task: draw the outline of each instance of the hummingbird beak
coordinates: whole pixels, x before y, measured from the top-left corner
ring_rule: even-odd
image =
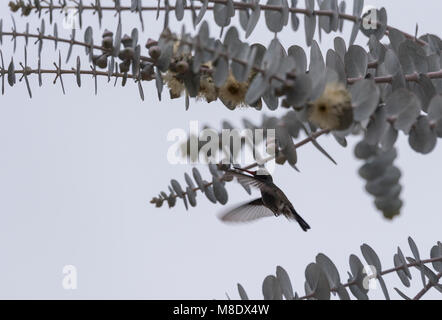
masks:
[[[241,171],[246,172],[254,176],[256,175],[257,171],[252,171],[245,169],[237,167],[233,167],[236,169]]]

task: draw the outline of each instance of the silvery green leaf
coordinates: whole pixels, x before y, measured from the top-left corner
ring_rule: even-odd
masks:
[[[173,179],[171,181],[171,185],[173,189],[176,193],[178,197],[182,198],[183,197],[183,193],[184,193],[181,187],[181,186],[177,180]]]
[[[297,31],[299,27],[300,22],[298,17],[297,16],[295,12],[291,12],[291,24],[293,31]],[[296,8],[298,0],[291,0],[291,4],[292,4],[291,8]]]
[[[378,108],[371,118],[367,126],[367,132],[366,130],[365,140],[368,144],[373,145],[378,145],[378,144],[385,133],[388,127],[388,125],[385,108],[381,107],[382,108]]]
[[[380,93],[379,89],[376,85],[373,80],[365,79],[357,82],[350,87],[350,92],[352,99],[354,121],[361,121],[369,118],[377,108],[379,101]]]
[[[238,50],[238,46],[242,43],[239,38],[238,30],[234,27],[230,27],[227,32],[224,39],[223,43],[226,48],[227,46],[227,50],[230,55],[232,55]]]
[[[284,19],[283,15],[284,15],[283,11],[275,10],[265,10],[265,21],[268,29],[272,32],[277,33],[281,31],[284,25]],[[267,0],[267,5],[272,6],[277,6],[282,7],[283,5],[283,0]]]
[[[258,99],[262,97],[262,96],[266,90],[268,85],[268,80],[263,77],[261,73],[254,77],[247,91],[245,98],[245,102],[249,105],[251,105],[255,103]]]
[[[157,90],[158,97],[161,102],[161,97],[163,86],[163,80],[160,72],[157,67],[155,77],[155,81]]]
[[[13,87],[13,86],[16,82],[16,78],[14,65],[13,58],[11,58],[11,61],[8,67],[8,75],[7,79],[10,86]]]
[[[431,100],[428,109],[428,118],[430,122],[431,123],[435,123],[441,119],[442,119],[442,95],[438,94],[440,95],[435,95]]]
[[[214,177],[213,178],[212,182],[213,186],[213,190],[216,198],[222,205],[226,204],[228,200],[228,196],[227,191],[223,185],[218,178]]]
[[[379,275],[382,271],[381,263],[379,258],[375,251],[368,245],[367,244],[363,244],[361,247],[361,251],[367,263],[375,267],[375,268]]]
[[[195,20],[195,25],[198,25],[199,23],[203,18],[208,6],[208,0],[202,0],[202,2],[203,2],[199,12]]]
[[[231,18],[234,14],[234,9],[233,5],[232,0],[227,0],[226,3],[228,4],[216,3],[214,4],[213,9],[214,19],[217,25],[221,27],[229,26]]]
[[[320,270],[315,263],[310,263],[306,268],[305,272],[306,282],[311,290],[314,291],[316,290],[317,283],[319,278],[319,274]],[[308,294],[307,291],[306,294]]]
[[[393,186],[397,185],[398,182],[401,176],[400,170],[393,166],[389,166],[385,171],[382,176],[376,178],[367,182],[366,187],[367,192],[377,197],[381,197],[389,192]],[[395,199],[387,199],[384,201],[376,203],[381,205],[380,210],[386,210],[386,208],[382,207],[382,204],[387,205],[391,203],[392,204]],[[399,206],[401,206],[401,202]]]
[[[241,300],[249,300],[249,299],[245,290],[242,285],[238,283],[237,286],[238,290]]]
[[[389,31],[388,35],[390,42],[391,46],[396,53],[398,53],[400,44],[406,40],[406,38],[402,32],[397,29],[393,28],[390,28]]]
[[[343,38],[339,37],[335,37],[334,42],[334,47],[335,51],[341,59],[343,61],[344,61],[346,52],[347,52],[345,40]]]
[[[205,186],[203,182],[203,180],[199,171],[195,166],[192,170],[192,172],[195,182],[196,180],[197,185],[200,189],[203,193],[204,192]]]
[[[287,102],[291,105],[300,106],[304,105],[311,95],[312,89],[312,84],[310,76],[304,73],[297,76],[297,80],[295,83],[295,85],[286,95]]]
[[[363,140],[362,139],[355,147],[354,152],[355,156],[359,159],[367,159],[377,154],[378,149],[377,146],[367,143],[367,141]]]
[[[336,82],[345,83],[347,79],[346,78],[345,66],[340,57],[334,50],[330,49],[327,52],[326,61],[327,71],[333,71],[336,76],[334,79],[329,78],[327,73],[327,83]]]
[[[436,274],[430,269],[425,265],[421,263],[422,264],[417,264],[415,267],[420,270],[423,274],[424,278],[426,276],[431,284],[434,286],[438,286],[438,280],[439,280]],[[407,258],[410,263],[417,263],[418,261],[412,258],[409,257]]]
[[[387,51],[385,47],[376,37],[372,35],[369,40],[368,44],[370,52],[373,58],[379,61],[384,61],[385,55]]]
[[[286,300],[292,300],[294,296],[293,295],[293,290],[289,275],[288,274],[285,269],[280,266],[277,266],[276,271],[276,276],[278,280],[282,290],[282,292]]]
[[[215,65],[215,71],[213,75],[215,86],[220,87],[224,84],[227,79],[229,73],[228,66],[228,61],[223,57],[219,57]]]
[[[339,273],[334,263],[324,254],[321,253],[316,256],[316,262],[320,267],[324,273],[329,283],[331,289],[337,289],[341,284]]]
[[[409,87],[417,96],[421,102],[422,108],[423,111],[427,112],[430,103],[432,98],[436,95],[436,89],[432,81],[428,76],[424,74],[420,74],[417,82],[411,82],[409,83]]]
[[[346,10],[346,4],[345,0],[342,0],[339,4],[339,13],[341,14],[345,14]],[[339,22],[339,30],[342,34],[343,30],[344,19],[340,18],[338,18]]]
[[[203,189],[206,196],[212,203],[216,203],[217,200],[215,195],[214,192],[213,188],[210,185],[209,186],[207,181],[203,180],[204,189]]]
[[[314,263],[310,263],[307,267],[305,273],[307,283],[309,287],[314,293],[314,297],[319,300],[330,300],[330,287],[327,278],[318,265]]]
[[[364,257],[368,264],[373,266],[376,270],[376,277],[378,280],[380,284],[386,300],[390,300],[389,294],[384,281],[381,275],[382,270],[381,265],[379,258],[376,253],[371,247],[364,243],[361,247],[361,251]]]
[[[367,54],[362,47],[355,45],[349,46],[349,48],[344,57],[345,69],[348,77],[355,78],[364,78],[367,72],[368,58]]]
[[[381,146],[383,151],[386,151],[392,149],[396,141],[398,136],[398,132],[392,125],[388,124],[387,127],[387,129],[381,140]]]
[[[270,86],[263,95],[262,97],[264,101],[269,109],[270,110],[276,110],[278,106],[279,99],[275,96],[272,88]]]
[[[193,208],[194,207],[196,206],[196,193],[192,188],[188,186],[186,189],[186,193],[190,204]]]
[[[239,22],[241,27],[245,32],[247,29],[247,25],[250,17],[249,8],[248,8],[244,10],[239,10]],[[241,0],[241,2],[246,3],[247,3],[247,0]]]
[[[396,288],[394,288],[397,293],[404,299],[407,300],[411,300],[411,298],[410,298],[399,290],[399,289],[395,287]]]
[[[281,300],[282,298],[282,293],[278,280],[275,276],[271,275],[268,275],[264,280],[262,286],[262,290],[264,298],[264,300]]]
[[[320,10],[332,11],[334,15],[330,16],[320,16],[319,19],[319,25],[326,33],[330,33],[332,31],[337,31],[339,24],[338,11],[337,0],[330,0],[328,1],[323,1],[320,5]]]
[[[254,29],[258,21],[259,21],[261,9],[260,8],[259,1],[254,1],[254,7],[252,10],[252,12],[247,25],[245,37],[246,39],[250,36]]]
[[[306,14],[304,17],[304,25],[305,29],[306,39],[307,46],[311,46],[315,32],[316,26],[316,15],[310,15]],[[314,10],[314,0],[305,0],[305,5],[307,10],[311,12]]]
[[[187,184],[190,188],[195,189],[195,185],[192,180],[188,173],[185,173],[184,176],[185,176],[185,180]]]
[[[415,261],[420,262],[420,256],[419,251],[416,245],[416,244],[412,238],[413,237],[408,237],[408,242],[413,255],[415,259]],[[421,275],[423,286],[426,286],[425,275],[422,269],[420,269],[421,271]]]
[[[412,278],[409,268],[407,264],[407,262],[400,248],[398,246],[398,254],[397,252],[398,257],[401,262],[403,266],[403,269],[405,273],[409,279],[413,279]]]
[[[398,57],[402,67],[403,71],[407,74],[420,73],[424,73],[428,72],[428,66],[425,52],[422,47],[412,40],[407,39],[400,44]]]
[[[423,154],[427,154],[431,152],[435,148],[437,141],[436,131],[431,128],[427,116],[419,116],[418,120],[412,127],[410,131],[409,138],[409,144],[415,151]]]
[[[248,77],[248,72],[247,74],[248,69],[246,65],[233,61],[232,60],[231,67],[231,68],[233,75],[238,82],[244,82],[246,81]],[[248,61],[249,55],[251,50],[248,44],[246,43],[242,43],[237,52],[235,56],[238,59],[244,61]]]
[[[442,258],[442,246],[438,245],[434,246],[433,246],[430,253],[430,257],[433,259],[440,258]],[[442,272],[442,261],[434,261],[433,263],[432,261],[433,268],[438,272]]]
[[[170,64],[171,58],[173,54],[173,42],[166,40],[160,39],[159,44],[159,46],[161,50],[161,54],[156,63],[158,69],[162,71],[162,72],[166,72]]]
[[[311,95],[309,99],[313,101],[320,97],[324,91],[326,82],[326,76],[325,63],[321,51],[317,42],[314,40],[311,46],[310,59],[309,71],[308,75],[310,76],[312,84],[312,91]]]
[[[220,176],[219,173],[218,169],[216,164],[212,163],[208,164],[209,170],[213,177],[218,178]]]
[[[354,0],[353,5],[353,16],[355,16],[359,19],[354,23],[352,30],[350,40],[350,44],[351,46],[354,42],[356,38],[359,31],[360,26],[361,22],[360,17],[361,16],[364,5],[364,0]]]
[[[261,67],[266,70],[266,77],[268,78],[276,73],[279,69],[281,63],[281,59],[285,56],[283,47],[277,38],[273,38],[269,46],[262,59]]]
[[[350,286],[350,290],[355,297],[359,300],[368,300],[367,294],[368,290],[363,285],[363,281],[366,276],[364,272],[364,267],[360,260],[356,255],[352,254],[349,259],[350,268],[351,270],[351,274],[349,274],[349,282],[354,282],[356,283]]]
[[[410,287],[410,282],[408,277],[403,269],[398,269],[396,272],[397,274],[404,286],[409,287]],[[395,254],[394,257],[394,264],[395,268],[400,268],[403,264],[398,254]]]
[[[301,46],[294,45],[288,48],[288,55],[293,57],[295,61],[296,72],[299,74],[305,74],[305,73],[307,69],[307,58],[304,50]]]
[[[185,0],[176,0],[175,7],[175,14],[178,21],[180,21],[182,20],[184,16],[184,12]]]

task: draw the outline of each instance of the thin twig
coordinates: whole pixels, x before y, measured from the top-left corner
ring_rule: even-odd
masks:
[[[418,294],[412,299],[414,300],[418,300],[423,297],[423,295],[427,292],[433,287],[436,285],[429,281],[422,290],[418,292]],[[437,282],[442,276],[442,272],[439,272],[437,276]]]

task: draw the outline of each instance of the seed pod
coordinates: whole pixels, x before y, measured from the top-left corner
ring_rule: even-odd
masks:
[[[185,73],[188,69],[189,67],[188,63],[184,61],[181,61],[176,64],[176,71],[181,74]]]
[[[118,56],[121,60],[129,60],[133,58],[134,53],[133,48],[126,48],[122,50],[121,50]]]
[[[102,41],[102,45],[104,48],[111,49],[113,46],[113,40],[112,36],[106,36],[108,37],[104,37]]]
[[[121,42],[125,48],[132,47],[132,41],[133,41],[131,37],[126,34],[121,38]]]
[[[158,41],[154,40],[150,38],[149,38],[146,43],[145,47],[148,49],[149,49],[153,46],[157,46],[158,45]]]
[[[153,46],[149,48],[149,55],[155,60],[159,58],[161,54],[161,50],[159,46]]]
[[[119,65],[119,67],[120,71],[124,73],[129,71],[130,65],[130,60],[126,60],[122,62]]]
[[[105,29],[102,36],[104,38],[109,37],[113,37],[113,32],[108,30],[109,29]]]
[[[97,62],[95,62],[98,67],[103,69],[106,68],[107,68],[108,62],[107,57],[106,55],[102,55],[95,61]]]
[[[147,64],[142,68],[141,75],[142,80],[144,80],[149,81],[154,79],[155,78],[155,74],[154,69],[152,64]]]

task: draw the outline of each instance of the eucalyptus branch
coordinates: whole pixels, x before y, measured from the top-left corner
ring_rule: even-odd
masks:
[[[395,267],[388,269],[382,270],[381,262],[375,250],[367,244],[360,245],[361,252],[367,264],[365,267],[357,255],[351,254],[349,261],[351,272],[348,272],[349,278],[344,284],[340,280],[339,271],[331,259],[322,253],[317,254],[315,261],[307,266],[305,272],[305,295],[300,296],[293,290],[289,275],[280,265],[276,269],[276,275],[267,275],[262,284],[262,291],[265,299],[281,300],[284,298],[288,300],[310,299],[327,300],[331,299],[331,294],[338,295],[341,300],[350,300],[350,296],[347,290],[348,288],[356,299],[363,300],[369,299],[367,294],[371,289],[369,282],[376,278],[386,299],[390,298],[383,276],[395,272],[404,286],[409,287],[412,278],[409,268],[413,267],[422,272],[423,288],[413,299],[417,300],[422,298],[424,294],[433,287],[437,287],[438,291],[442,292],[439,282],[442,276],[442,243],[439,242],[431,248],[430,258],[423,260],[419,259],[419,252],[413,239],[409,236],[408,240],[411,251],[415,259],[409,257],[405,258],[399,246],[393,259]],[[247,300],[248,296],[242,285],[238,284],[238,289],[241,299]],[[398,289],[394,288],[401,297],[408,300],[412,300]],[[432,265],[437,272],[437,276],[429,267],[425,265]],[[367,267],[370,267],[372,273],[368,273]],[[428,277],[429,283],[424,282]]]
[[[85,5],[81,4],[76,1],[71,1],[75,4],[74,7],[80,12],[89,10],[95,13],[105,11],[114,11],[120,14],[123,11],[133,11],[138,13],[144,11],[164,11],[168,12],[176,9],[175,6],[168,5],[167,1],[164,6],[159,4],[156,6],[141,6],[133,10],[132,6],[103,6],[98,2],[97,4]],[[232,1],[234,9],[243,10],[255,10],[258,6],[261,11],[274,11],[283,12],[284,6],[261,4],[246,3],[237,1]],[[292,7],[294,8],[287,8],[289,13],[300,14],[308,16],[323,16],[333,18],[336,14],[336,12],[329,10],[311,10]],[[41,12],[42,10],[46,10],[52,14],[52,10],[62,10],[67,7],[72,7],[68,5],[52,5],[54,4],[37,6],[30,4],[25,6],[26,10],[34,10],[37,12]],[[339,18],[357,23],[361,18],[356,16],[340,12],[337,13]],[[185,5],[182,9],[188,11],[201,10],[201,9],[210,11],[214,9],[214,6],[207,6],[205,9],[204,6],[199,6]],[[399,30],[406,38],[413,40],[422,45],[427,45],[426,42],[406,32]],[[207,0],[207,3],[228,5],[228,0]],[[393,29],[397,29],[387,24],[386,29],[386,33]],[[379,26],[381,22],[377,22]]]
[[[404,268],[415,267],[436,262],[442,261],[442,257],[436,257],[438,258],[433,258],[422,260],[419,262],[409,263],[405,265],[384,270],[379,275],[386,275],[394,272],[398,272],[399,270],[403,270]],[[418,300],[430,289],[435,285],[430,282],[415,296],[414,300]],[[357,284],[359,281],[353,280],[341,285],[346,288]],[[311,298],[315,296],[313,292],[312,294],[302,296],[297,299],[302,300]],[[336,293],[340,290],[337,288],[330,288],[330,291]],[[442,273],[438,273],[438,281],[442,277]]]
[[[88,43],[76,40],[73,38],[69,39],[63,38],[57,36],[51,35],[34,34],[27,32],[18,32],[14,30],[11,32],[0,32],[0,36],[10,36],[14,39],[18,37],[22,37],[26,39],[30,38],[34,38],[39,39],[35,42],[37,43],[41,41],[46,40],[52,41],[56,43],[60,42],[69,44],[72,46],[81,46],[87,48],[91,48],[102,51],[104,53],[113,54],[113,48],[108,48],[101,46],[93,44],[92,45]],[[151,58],[146,56],[140,56],[140,61],[152,62],[155,61]]]
[[[313,133],[309,136],[295,144],[294,145],[296,149],[314,140],[320,136],[326,134],[330,132],[330,130],[320,130]],[[166,198],[161,196],[158,198],[153,198],[150,203],[156,204],[160,201],[163,201],[169,199],[175,199],[179,197],[182,198],[189,194],[187,191],[180,192],[180,195],[176,194],[171,195]],[[247,170],[264,164],[276,158],[274,155],[268,157],[263,159],[260,163],[255,162],[242,168]],[[203,188],[199,187],[195,187],[191,189],[192,192],[201,191],[204,189],[213,185],[213,182],[208,182],[210,183],[204,184]],[[226,173],[218,178],[219,181],[227,181],[230,176]]]

